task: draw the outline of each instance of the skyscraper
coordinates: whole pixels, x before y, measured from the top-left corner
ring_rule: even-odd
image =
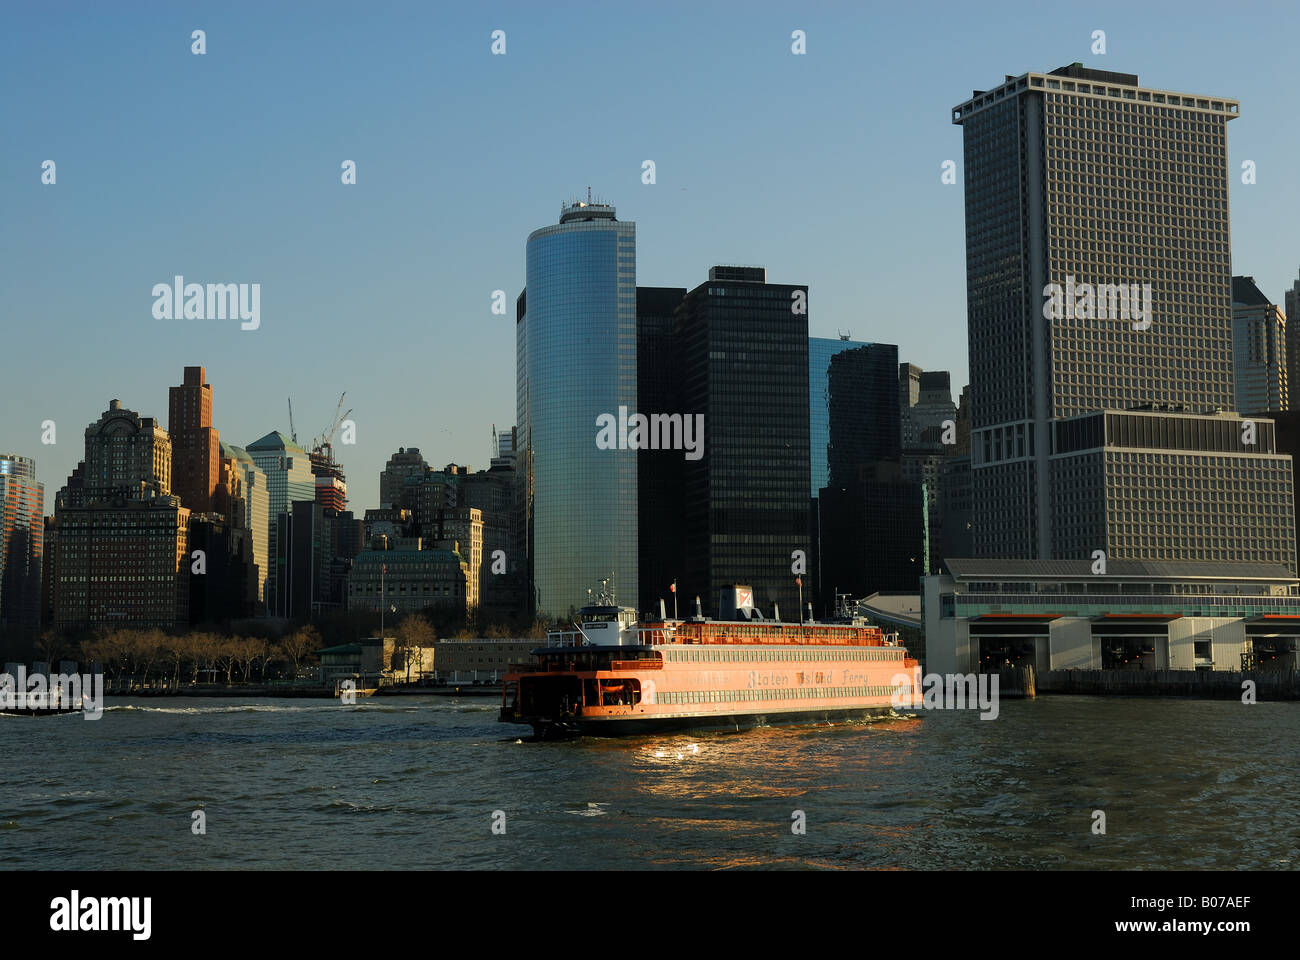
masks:
[[[212,425],[212,386],[205,381],[205,369],[200,366],[184,367],[182,385],[169,387],[169,412],[168,431],[171,441],[172,459],[171,472],[173,493],[181,498],[182,503],[194,513],[212,512],[212,499],[218,483],[219,465],[219,433]]]
[[[1288,385],[1292,389],[1300,389],[1300,277],[1293,282],[1292,287],[1284,293],[1284,306],[1285,316],[1289,322],[1287,326],[1286,347]]]
[[[971,368],[973,541],[979,557],[1086,558],[1100,548],[1110,558],[1295,563],[1293,506],[1277,490],[1291,488],[1291,459],[1274,453],[1271,424],[1249,432],[1228,412],[1233,408],[1231,295],[1226,123],[1240,113],[1237,101],[1140,87],[1137,76],[1072,65],[1047,74],[1027,73],[973,96],[952,110],[952,122],[963,127],[967,247],[968,330]]]
[[[808,338],[809,371],[810,468],[810,492],[812,497],[816,497],[820,489],[828,484],[829,415],[828,411],[829,393],[829,366],[833,356],[845,350],[851,350],[870,345],[843,336],[839,339],[819,338]]]
[[[189,625],[189,562],[188,529],[190,512],[170,490],[172,451],[169,437],[153,418],[143,418],[114,399],[99,419],[85,430],[85,458],[58,494],[52,532],[55,546],[51,574],[54,626],[65,629],[96,625],[175,627]]]
[[[30,458],[9,454],[0,454],[0,627],[35,628],[41,621],[41,592],[44,532],[43,508],[44,486],[36,480],[35,462]]]
[[[635,412],[637,404],[636,265],[635,223],[617,221],[614,206],[588,200],[563,204],[559,223],[531,232],[526,245],[526,285],[517,313],[519,468],[528,498],[526,503],[530,565],[538,610],[558,616],[584,604],[596,580],[613,576],[620,604],[636,607],[638,586],[637,451],[620,444],[609,450],[597,446],[598,417]]]
[[[828,485],[843,486],[855,481],[864,468],[883,460],[898,462],[900,454],[900,413],[897,387],[898,347],[891,344],[865,344],[832,356],[826,372],[826,414],[828,427],[827,460]]]
[[[286,552],[280,549],[278,540],[279,516],[290,513],[294,502],[315,500],[315,481],[308,453],[281,432],[273,431],[243,449],[266,477],[268,518],[268,556],[273,568],[266,573],[267,592],[266,600],[268,608],[273,616],[288,616],[287,597],[276,597],[277,584],[288,581],[278,568]]]
[[[828,481],[818,495],[818,598],[824,612],[833,611],[836,592],[860,597],[882,591],[913,590],[922,571],[924,519],[919,478],[912,482],[904,475],[901,457],[900,400],[900,369],[897,346],[888,344],[867,344],[832,355],[826,374],[828,435],[827,454]]]
[[[683,550],[680,592],[689,603],[699,594],[706,612],[717,610],[721,588],[736,584],[752,585],[755,604],[769,616],[778,603],[783,617],[799,618],[800,587],[796,584],[797,550],[806,558],[810,551],[809,504],[810,477],[807,285],[771,284],[762,267],[714,266],[707,281],[690,291],[673,319],[680,366],[678,393],[684,418],[702,415],[704,437],[698,459],[683,459]]]
[[[943,423],[954,420],[956,411],[951,392],[950,374],[946,371],[923,371],[914,364],[902,364],[899,371],[901,439],[903,450],[932,446],[941,439]],[[908,399],[904,403],[905,392]]]
[[[643,449],[638,452],[639,597],[643,611],[656,613],[658,599],[671,600],[670,586],[682,573],[683,545],[681,539],[683,451],[670,449]],[[645,415],[678,413],[681,409],[677,391],[680,368],[673,334],[674,315],[688,291],[684,288],[637,287],[637,366],[639,411]]]
[[[222,442],[221,447],[222,456],[230,459],[241,480],[241,498],[237,506],[243,513],[236,518],[238,524],[249,531],[253,562],[257,568],[257,613],[263,612],[267,601],[268,581],[272,574],[270,547],[270,532],[271,516],[267,477],[245,449]]]
[[[429,472],[429,467],[418,448],[401,448],[390,457],[380,475],[380,509],[397,506],[406,480],[411,477],[422,477]]]
[[[1254,282],[1254,277],[1233,276],[1232,280],[1234,389],[1236,409],[1243,415],[1259,415],[1274,411],[1289,411],[1287,368],[1287,320],[1276,304],[1271,303]]]

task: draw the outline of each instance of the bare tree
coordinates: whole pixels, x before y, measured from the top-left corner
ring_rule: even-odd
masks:
[[[239,660],[242,667],[243,681],[246,683],[250,681],[250,675],[254,662],[260,658],[263,644],[255,638],[239,638],[237,642],[239,653]]]
[[[227,687],[232,684],[232,675],[236,665],[239,650],[236,638],[214,637],[214,642],[212,648],[212,656],[214,665],[225,674]]]
[[[405,617],[399,624],[395,635],[401,642],[406,673],[406,682],[410,683],[410,673],[413,662],[423,663],[423,650],[431,647],[436,640],[436,632],[430,623],[424,618],[414,613]]]
[[[60,634],[54,628],[48,628],[40,633],[35,642],[35,651],[40,658],[53,664],[55,660],[68,651],[68,646]]]
[[[166,637],[163,644],[163,659],[169,666],[173,681],[173,686],[179,687],[181,666],[186,657],[188,636],[184,635]]]
[[[191,685],[197,684],[200,672],[207,659],[212,639],[210,635],[203,633],[190,633],[185,636],[184,640],[185,654],[191,666]]]
[[[297,679],[301,663],[320,646],[320,635],[317,629],[309,624],[292,633],[285,636],[281,641],[280,645],[285,655],[293,665],[293,678]]]
[[[277,661],[281,654],[278,648],[266,638],[257,638],[253,641],[258,645],[259,672],[262,682],[267,682],[267,671],[270,663]]]
[[[142,667],[143,673],[142,682],[147,684],[153,664],[165,656],[164,647],[166,637],[160,629],[154,629],[134,632],[132,640],[137,665]]]

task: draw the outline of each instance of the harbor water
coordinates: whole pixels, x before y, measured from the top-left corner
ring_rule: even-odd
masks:
[[[522,742],[529,729],[498,723],[495,699],[435,697],[373,698],[348,706],[331,701],[236,699],[112,699],[102,717],[0,718],[0,864],[6,869],[669,869],[673,868],[956,869],[1294,869],[1300,862],[1300,772],[1292,761],[1300,738],[1300,704],[1050,696],[1031,701],[1005,701],[996,720],[981,720],[976,711],[933,711],[912,719],[546,743]]]

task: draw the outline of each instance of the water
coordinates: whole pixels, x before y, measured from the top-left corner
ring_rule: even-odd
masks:
[[[1064,697],[1003,702],[999,719],[982,722],[974,711],[926,712],[921,719],[554,743],[516,743],[527,728],[497,723],[494,698],[373,698],[348,707],[326,700],[112,699],[102,720],[0,718],[0,841],[4,868],[274,869],[425,868],[794,868],[1295,869],[1300,860],[1299,773],[1293,763],[1300,734],[1300,704]],[[192,811],[206,813],[207,835],[192,834]],[[1092,834],[1093,810],[1106,813],[1106,835]],[[495,810],[505,811],[505,835],[490,831]],[[791,833],[796,809],[806,816],[806,835]]]

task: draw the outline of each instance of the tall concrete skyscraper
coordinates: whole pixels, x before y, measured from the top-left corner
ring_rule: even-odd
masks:
[[[589,200],[563,204],[559,223],[533,231],[526,243],[526,283],[517,314],[518,469],[524,490],[529,557],[535,602],[540,611],[558,616],[584,604],[597,580],[613,576],[619,604],[636,607],[638,599],[637,451],[619,443],[607,450],[597,445],[598,418],[637,412],[636,250],[635,223],[617,220],[614,206]]]
[[[35,462],[30,458],[9,454],[0,454],[0,627],[34,628],[40,623],[42,566],[44,535],[44,486],[36,480]]]
[[[1111,559],[1249,561],[1295,565],[1290,457],[1276,454],[1272,424],[1261,420],[1248,427],[1234,415],[1230,251],[1226,123],[1240,113],[1236,100],[1141,87],[1136,75],[1094,70],[1075,64],[1046,74],[1027,73],[975,94],[952,110],[952,122],[963,127],[967,249],[968,328],[972,400],[973,541],[978,557],[1087,558],[1100,549]]]
[[[172,491],[192,513],[210,513],[219,475],[220,440],[218,432],[212,425],[212,386],[206,382],[205,369],[200,366],[184,367],[182,385],[169,387],[169,415],[168,428],[172,449]]]
[[[1289,410],[1289,395],[1286,318],[1277,305],[1269,301],[1256,284],[1253,277],[1233,276],[1232,281],[1235,407],[1242,415],[1249,416]]]

